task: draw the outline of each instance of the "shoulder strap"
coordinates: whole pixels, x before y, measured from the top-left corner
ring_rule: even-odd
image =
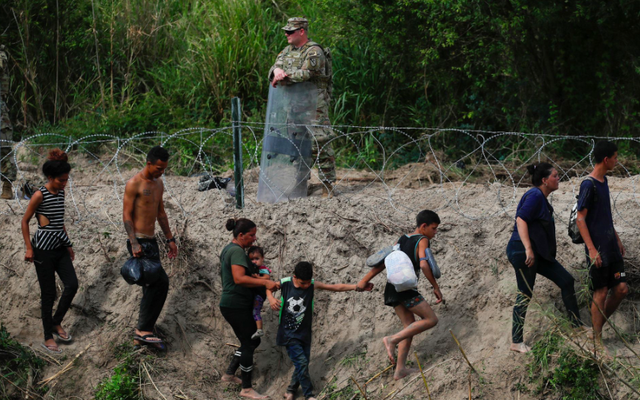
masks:
[[[293,279],[290,277],[286,277],[281,279],[281,283],[284,283],[289,282]]]
[[[590,180],[592,184],[594,192],[594,202],[597,202],[598,200],[598,193],[596,183],[594,178],[590,176],[586,176],[588,177],[584,180]]]
[[[332,96],[333,80],[332,57],[330,48],[326,48],[316,42],[310,40],[301,47],[301,52],[306,53],[308,49],[314,46],[318,47],[322,50],[326,60],[325,67],[326,78],[327,86],[327,91],[330,97]]]
[[[416,242],[414,250],[414,254],[415,258],[418,262],[419,263],[420,258],[418,254],[418,250],[420,241],[424,238],[426,237],[422,235],[419,235],[419,239]]]

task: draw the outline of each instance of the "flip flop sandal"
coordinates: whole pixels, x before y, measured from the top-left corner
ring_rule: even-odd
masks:
[[[54,354],[61,354],[62,352],[63,351],[59,349],[55,350],[48,347],[45,343],[41,343],[41,347],[49,353]]]
[[[148,334],[142,336],[136,335],[135,334],[134,339],[147,345],[149,345],[159,350],[166,350],[166,346],[163,341],[154,334]],[[149,338],[156,338],[159,340],[149,340]]]
[[[60,340],[65,342],[69,342],[72,341],[72,335],[71,335],[67,333],[67,337],[66,338],[62,336],[57,332],[56,333],[55,331],[51,333],[58,338]]]
[[[366,263],[367,266],[371,267],[375,267],[381,264],[388,255],[392,252],[394,251],[393,246],[387,246],[367,258]]]

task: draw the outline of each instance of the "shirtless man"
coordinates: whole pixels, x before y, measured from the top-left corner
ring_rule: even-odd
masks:
[[[143,257],[159,262],[160,260],[158,244],[155,238],[155,224],[157,220],[166,238],[169,249],[168,256],[171,260],[177,256],[178,250],[169,225],[162,198],[164,189],[161,178],[168,164],[169,153],[163,147],[157,146],[148,151],[146,167],[126,183],[123,205],[123,221],[128,236],[127,247],[132,257]],[[160,267],[160,271],[154,282],[143,285],[143,295],[140,306],[138,324],[135,330],[134,345],[147,344],[161,350],[165,349],[164,342],[153,333],[155,324],[161,312],[168,293],[169,279],[165,271]]]

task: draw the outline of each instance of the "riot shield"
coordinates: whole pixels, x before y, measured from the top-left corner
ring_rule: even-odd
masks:
[[[259,202],[274,203],[294,198],[307,197],[307,181],[309,177],[312,163],[312,148],[311,135],[306,125],[317,124],[317,106],[318,90],[315,84],[308,82],[289,85],[279,85],[275,88],[270,86],[265,124],[257,199]]]

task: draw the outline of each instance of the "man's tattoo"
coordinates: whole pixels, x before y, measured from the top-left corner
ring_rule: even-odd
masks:
[[[146,196],[151,196],[152,192],[150,189],[143,189],[143,195]]]

